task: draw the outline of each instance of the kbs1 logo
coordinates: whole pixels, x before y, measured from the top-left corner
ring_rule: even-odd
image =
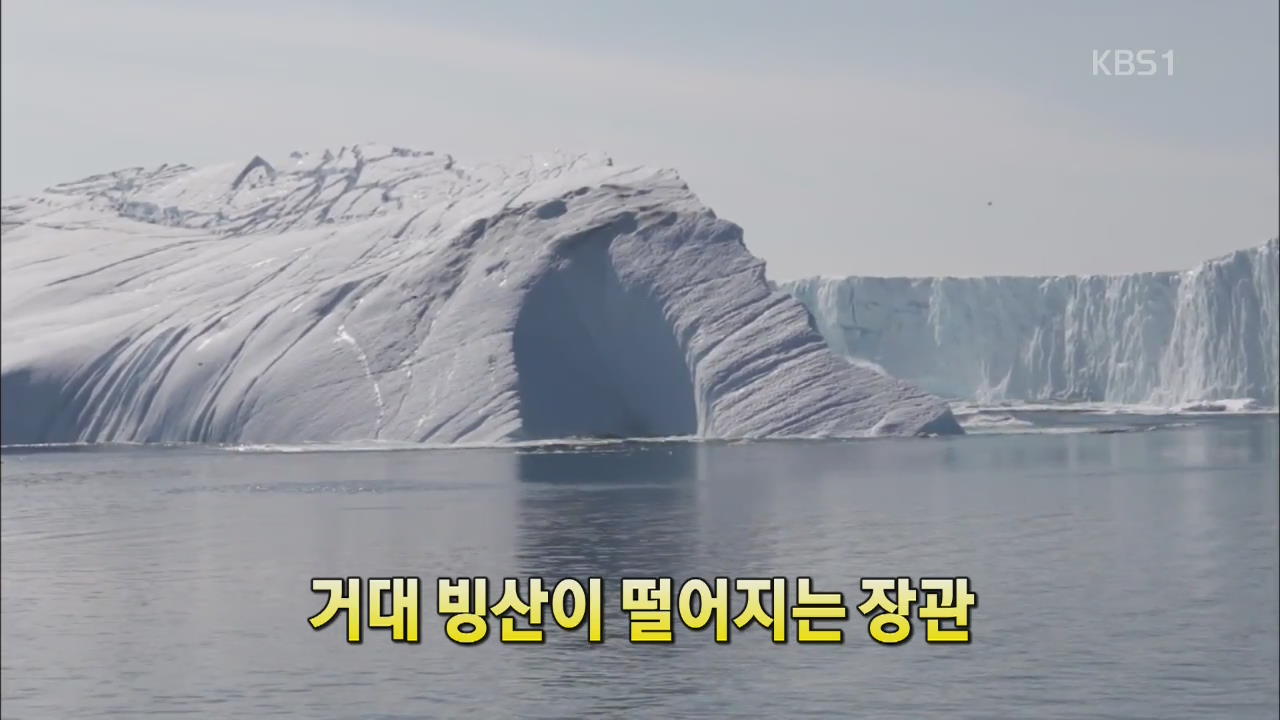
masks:
[[[1162,53],[1152,49],[1133,50],[1129,49],[1110,49],[1102,50],[1094,49],[1092,57],[1092,75],[1097,76],[1152,76],[1162,73],[1171,77],[1174,73],[1174,51],[1170,49]]]

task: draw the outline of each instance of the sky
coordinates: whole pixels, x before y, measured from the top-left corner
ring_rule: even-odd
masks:
[[[620,0],[283,2],[119,0],[114,2],[5,0],[0,31],[0,162],[5,196],[122,167],[178,162],[197,165],[372,141],[451,153],[465,163],[555,149],[608,152],[620,163],[675,167],[707,205],[744,228],[746,243],[777,281],[810,275],[957,275],[1111,273],[1182,268],[1277,235],[1280,189],[1278,4],[1274,1],[1073,3],[812,0],[805,2]],[[1172,76],[1163,57],[1155,76],[1095,76],[1095,50],[1173,50]]]

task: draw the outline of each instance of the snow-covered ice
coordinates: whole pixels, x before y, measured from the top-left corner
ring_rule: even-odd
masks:
[[[828,350],[800,303],[766,283],[763,262],[748,253],[738,226],[714,216],[672,171],[616,165],[606,157],[548,153],[505,163],[466,166],[447,155],[368,145],[202,168],[181,165],[130,169],[56,186],[30,197],[6,199],[3,209],[3,443],[162,442],[283,443],[367,440],[445,443],[521,441],[558,437],[701,437],[852,436],[960,431],[946,403],[912,385],[843,360]]]
[[[1240,408],[1248,397],[1263,406],[1277,407],[1279,337],[1277,240],[1214,259],[1186,272],[1152,272],[1112,276],[945,278],[811,278],[781,285],[811,310],[818,328],[836,352],[884,367],[888,373],[920,383],[925,389],[951,397],[987,402],[1014,400],[1138,404],[1174,408],[1191,403],[1215,402],[1224,409]]]

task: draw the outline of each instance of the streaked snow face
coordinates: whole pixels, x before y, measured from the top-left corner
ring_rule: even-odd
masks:
[[[498,164],[464,167],[449,156],[376,145],[200,169],[181,166],[125,170],[51,188],[36,196],[5,201],[3,243],[3,442],[109,441],[297,442],[368,439],[444,442],[522,439],[564,435],[749,437],[959,431],[944,402],[879,372],[844,362],[828,351],[799,303],[766,284],[763,263],[746,251],[739,228],[713,215],[672,171],[616,166],[604,156],[546,154]]]

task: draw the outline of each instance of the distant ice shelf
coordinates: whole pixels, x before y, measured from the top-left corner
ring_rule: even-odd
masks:
[[[746,251],[739,226],[715,217],[672,171],[617,165],[604,156],[551,153],[498,164],[465,165],[446,155],[394,147],[365,145],[201,168],[180,165],[128,169],[60,185],[31,196],[3,201],[2,439],[4,443],[104,442],[294,443],[374,440],[443,443],[535,440],[562,437],[758,437],[902,435],[961,432],[946,403],[908,383],[848,363],[829,351],[798,302],[766,283],[763,263]]]
[[[1186,272],[1152,272],[1110,276],[942,278],[811,278],[780,285],[809,308],[817,327],[832,349],[862,365],[875,366],[945,396],[988,402],[1012,400],[1122,403],[1173,407],[1212,402],[1227,408],[1252,401],[1273,408],[1277,406],[1280,313],[1278,307],[1277,239],[1267,243],[1214,259]]]

